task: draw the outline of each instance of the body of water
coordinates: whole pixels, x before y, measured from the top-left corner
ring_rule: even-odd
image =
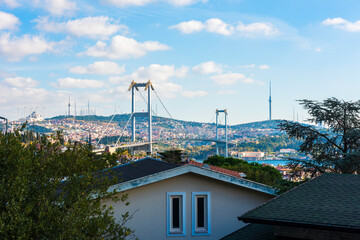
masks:
[[[261,160],[257,161],[246,161],[250,163],[255,162],[261,164],[266,163],[264,164],[269,164],[274,166],[283,165],[283,166],[287,165],[288,161],[282,160]],[[197,162],[201,162],[201,163],[205,160],[200,160],[196,159]]]
[[[282,165],[284,165],[282,166],[287,165],[288,161],[282,160],[261,160],[257,161],[246,161],[250,163],[253,162],[255,162],[261,164],[266,163],[264,164],[269,164],[275,166]]]

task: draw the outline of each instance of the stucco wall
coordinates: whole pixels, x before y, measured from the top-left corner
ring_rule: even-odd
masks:
[[[121,203],[106,202],[106,204],[111,204],[115,210],[115,217],[121,219],[121,215],[125,211],[129,211],[134,217],[125,225],[135,230],[136,237],[143,240],[152,239],[210,239],[218,239],[244,226],[244,224],[237,220],[237,217],[250,210],[271,199],[273,196],[263,193],[236,186],[232,184],[226,183],[192,173],[186,174],[126,191],[129,195],[128,201],[131,203],[126,207]],[[166,204],[167,192],[186,192],[186,237],[166,237],[167,226],[166,217]],[[192,192],[205,192],[211,192],[211,236],[192,236],[191,227],[192,222],[191,215],[191,196]]]

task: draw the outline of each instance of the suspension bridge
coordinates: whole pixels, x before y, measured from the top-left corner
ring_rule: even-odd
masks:
[[[103,148],[99,148],[99,144],[104,135],[99,138],[93,151],[97,153],[100,153],[105,151],[114,152],[118,149],[122,149],[126,148],[134,151],[141,150],[145,150],[148,154],[152,154],[153,150],[152,148],[153,144],[180,141],[193,141],[212,142],[216,143],[216,153],[218,156],[220,147],[224,146],[225,157],[228,157],[228,140],[228,113],[226,109],[222,110],[216,109],[215,139],[199,138],[184,138],[162,139],[153,140],[152,131],[152,115],[156,115],[152,108],[152,92],[153,92],[171,119],[174,119],[167,109],[157,93],[150,80],[145,83],[136,83],[133,79],[127,91],[131,92],[131,113],[129,118],[125,125],[122,129],[119,137],[114,145],[107,146]],[[141,117],[147,119],[147,124],[148,140],[144,142],[136,142],[136,118]],[[141,97],[147,105],[147,110],[142,112],[136,111],[136,100],[135,93],[139,92]],[[131,142],[125,142],[121,143],[120,141],[124,134],[130,122],[131,122]],[[225,120],[225,124],[220,124],[221,119],[218,117],[223,113]],[[147,101],[141,93],[140,88],[147,92]],[[115,113],[107,125],[104,132],[106,132],[115,115]],[[220,129],[224,129],[224,135],[221,139],[220,133]]]

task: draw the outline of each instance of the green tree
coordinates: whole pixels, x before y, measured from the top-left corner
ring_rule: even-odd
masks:
[[[320,128],[314,125],[307,125],[295,122],[286,121],[282,121],[279,126],[283,130],[287,133],[290,138],[302,139],[303,143],[300,146],[299,151],[304,154],[310,154],[311,160],[290,159],[294,166],[301,167],[303,170],[311,172],[313,174],[322,173],[326,171],[340,173],[350,173],[348,174],[360,173],[360,120],[359,116],[360,110],[360,101],[353,102],[341,100],[334,98],[328,98],[321,102],[310,100],[299,100],[300,104],[307,110],[310,116],[310,123],[324,126]]]
[[[270,166],[263,166],[257,163],[249,163],[243,160],[230,157],[226,158],[221,156],[216,155],[208,158],[204,163],[240,172],[244,172],[246,174],[246,178],[254,181],[272,186],[276,185],[278,181],[282,179],[280,172],[276,169]]]
[[[102,204],[103,199],[112,199],[126,203],[126,195],[119,197],[112,192],[108,192],[108,186],[112,185],[116,180],[111,171],[111,167],[116,166],[116,157],[109,154],[101,155],[94,155],[88,147],[77,143],[70,144],[65,150],[58,138],[54,143],[34,141],[27,144],[22,143],[19,132],[5,134],[0,134],[0,235],[2,239],[122,239],[133,232],[124,225],[130,214],[125,214],[120,222],[117,222],[113,215],[112,207]],[[104,173],[103,169],[110,169]]]
[[[181,163],[182,150],[178,150],[177,149],[173,150],[170,150],[159,153],[160,156],[162,160],[170,163],[179,164]]]

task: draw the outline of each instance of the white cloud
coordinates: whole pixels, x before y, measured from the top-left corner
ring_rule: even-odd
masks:
[[[171,82],[174,78],[182,78],[186,76],[189,70],[188,66],[182,66],[177,68],[173,65],[166,65],[152,64],[146,67],[139,67],[137,70],[130,74],[125,76],[115,76],[109,78],[109,82],[115,84],[121,84],[123,83],[128,84],[132,79],[139,83],[144,82],[151,81],[156,91],[161,97],[168,98],[172,98],[176,96],[182,90],[182,86],[178,84]]]
[[[213,33],[215,33],[227,36],[231,35],[234,31],[233,27],[228,24],[217,18],[211,18],[213,19],[209,19],[204,23],[206,31]]]
[[[104,86],[103,82],[96,80],[82,79],[78,79],[67,77],[68,78],[64,78],[58,79],[56,84],[54,84],[54,86],[61,89],[80,88],[100,88]]]
[[[6,84],[12,87],[21,88],[27,87],[29,88],[34,87],[38,85],[38,82],[29,77],[25,78],[26,77],[7,77],[2,81]]]
[[[113,84],[126,83],[130,81],[131,81],[131,77],[129,75],[127,76],[113,76],[109,77],[108,81]]]
[[[243,74],[239,73],[225,73],[227,74],[222,74],[210,77],[216,83],[220,85],[230,85],[235,83],[239,81],[240,80],[244,83],[252,83],[256,82],[254,80],[250,78],[245,78],[247,77]]]
[[[120,66],[115,62],[107,61],[99,61],[89,65],[87,66],[77,66],[70,68],[69,72],[80,74],[104,74],[102,75],[111,74],[120,74],[124,72],[125,71],[125,67],[124,65]]]
[[[150,3],[163,2],[176,6],[186,6],[194,4],[198,2],[207,2],[207,0],[105,0],[103,1],[107,3],[118,7],[138,6],[143,6]]]
[[[0,36],[0,57],[4,57],[10,61],[18,61],[25,57],[29,55],[40,54],[52,50],[54,43],[48,42],[40,36],[24,35],[20,37],[12,37],[9,33],[5,33]]]
[[[152,81],[154,87],[157,93],[159,94],[160,98],[173,98],[182,90],[182,86],[181,85],[170,82],[165,82],[159,83],[155,81],[154,82]]]
[[[182,22],[176,25],[168,27],[171,29],[177,29],[183,33],[186,34],[188,34],[201,31],[204,29],[204,25],[203,23],[199,21],[191,20],[192,21]]]
[[[236,27],[236,31],[247,36],[260,35],[270,36],[275,35],[279,32],[278,31],[271,23],[259,22],[251,23],[249,24],[245,24],[241,22],[240,21]]]
[[[278,30],[273,24],[266,22],[256,22],[248,24],[245,24],[239,21],[237,25],[236,24],[232,25],[225,22],[218,18],[211,18],[204,22],[193,20],[188,21],[179,23],[179,24],[168,27],[171,29],[176,29],[180,31],[185,34],[191,34],[189,33],[199,32],[204,30],[211,33],[214,33],[223,35],[228,36],[236,34],[247,37],[260,36],[272,36],[278,34]]]
[[[86,55],[96,57],[103,57],[111,59],[122,59],[135,58],[143,56],[148,52],[151,51],[167,50],[170,49],[167,45],[154,41],[138,42],[134,39],[130,38],[125,38],[127,37],[117,35],[112,38],[109,45],[102,41],[98,41],[95,46],[90,47],[85,53]]]
[[[4,103],[4,105],[15,106],[20,106],[17,104],[25,104],[30,105],[47,102],[51,96],[47,90],[40,88],[23,88],[9,87],[5,85],[0,84],[1,99],[0,102]]]
[[[269,69],[270,69],[270,66],[265,64],[264,65],[260,65],[259,68],[260,69],[264,70]]]
[[[6,30],[4,29],[11,30],[16,29],[17,25],[21,23],[20,22],[18,18],[15,15],[0,11],[0,30]]]
[[[165,2],[167,2],[172,5],[177,6],[186,6],[194,4],[200,2],[206,3],[209,0],[165,0]]]
[[[222,91],[218,91],[217,94],[220,95],[232,95],[238,93],[236,91],[232,90],[220,90]]]
[[[254,68],[257,66],[254,64],[248,64],[246,65],[241,65],[238,67],[243,68]]]
[[[321,23],[324,25],[337,27],[336,28],[342,29],[346,31],[353,32],[360,32],[360,21],[351,22],[339,17],[337,18],[328,18]]]
[[[146,81],[149,79],[153,82],[159,83],[160,82],[162,83],[169,80],[172,77],[185,77],[188,71],[188,67],[184,66],[183,66],[179,68],[175,68],[174,65],[167,65],[151,64],[150,66],[146,67],[142,67],[138,68],[138,70],[131,74],[131,78],[136,80],[137,81]]]
[[[67,0],[34,0],[34,2],[35,6],[44,8],[47,11],[51,14],[55,16],[59,16],[68,15],[72,14],[77,8],[75,2]]]
[[[99,16],[97,17],[87,17],[78,19],[70,20],[66,22],[50,22],[47,17],[40,18],[36,20],[38,29],[45,31],[57,33],[64,33],[72,35],[78,37],[84,37],[96,39],[98,38],[105,39],[121,31],[126,32],[127,30],[127,26],[115,23],[112,19],[106,16]]]
[[[193,67],[192,70],[194,73],[201,74],[222,73],[222,69],[220,65],[212,61],[207,61],[209,62],[204,62],[200,64]]]
[[[184,91],[183,90],[182,95],[189,98],[199,97],[206,96],[208,93],[206,91],[200,90],[198,91]]]
[[[317,47],[316,49],[315,47],[315,52],[322,52],[322,48],[321,47]]]
[[[4,3],[8,6],[12,8],[14,8],[20,6],[20,5],[17,0],[3,0]]]
[[[6,72],[7,71],[2,71],[0,68],[0,78],[12,77],[16,75],[17,74]]]

